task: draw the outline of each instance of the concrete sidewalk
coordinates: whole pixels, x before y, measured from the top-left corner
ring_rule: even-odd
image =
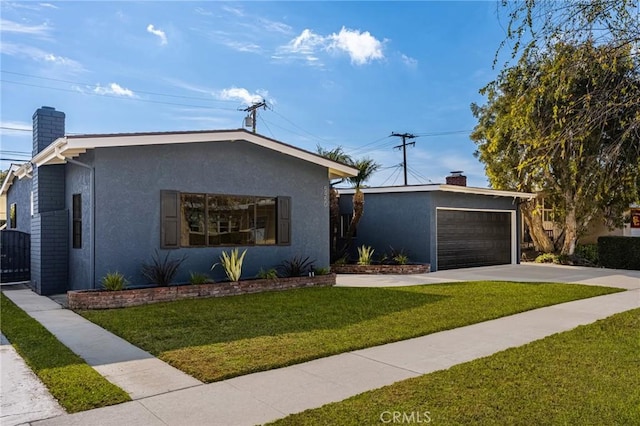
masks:
[[[110,381],[129,393],[133,400],[199,385],[201,382],[156,358],[126,341],[96,325],[70,310],[64,309],[57,303],[47,297],[39,295],[28,289],[3,289],[3,294],[40,323],[64,344]]]
[[[134,401],[114,406],[68,415],[60,415],[59,407],[46,406],[51,410],[10,417],[11,424],[30,422],[35,425],[119,425],[124,422],[133,425],[247,425],[267,422],[297,412],[316,407],[408,378],[438,370],[514,347],[624,311],[640,307],[640,272],[530,264],[456,270],[409,276],[364,276],[342,275],[338,277],[338,285],[365,286],[390,286],[474,280],[555,281],[621,287],[631,291],[566,303],[396,343],[346,353],[284,368],[239,377],[211,384],[203,384],[72,312],[61,308],[58,304],[29,290],[3,288],[3,293],[41,323],[62,341],[108,379],[130,393]],[[8,366],[2,358],[3,424],[10,419],[5,416],[5,376]]]

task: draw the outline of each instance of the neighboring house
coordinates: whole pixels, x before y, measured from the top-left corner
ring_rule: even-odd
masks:
[[[1,193],[7,196],[7,206],[15,205],[17,221],[15,229],[31,234],[31,284],[39,294],[53,294],[69,290],[99,288],[99,281],[107,272],[120,271],[134,284],[146,283],[141,273],[141,265],[150,261],[157,249],[164,255],[168,249],[174,259],[186,256],[176,280],[186,282],[190,271],[207,272],[223,251],[236,247],[247,250],[242,276],[254,276],[260,268],[270,268],[296,256],[309,256],[318,268],[329,265],[329,180],[353,176],[358,170],[301,149],[244,130],[190,131],[153,133],[64,135],[64,113],[42,106],[33,116],[33,159],[11,173],[3,183]]]
[[[351,246],[370,245],[380,254],[389,251],[391,246],[396,250],[406,250],[411,261],[430,263],[432,271],[458,268],[519,263],[521,218],[519,208],[520,201],[534,198],[535,194],[470,187],[466,187],[466,178],[458,172],[447,178],[447,184],[437,184],[366,188],[362,190],[365,196],[365,212],[357,228],[357,236]],[[339,189],[341,214],[348,214],[352,209],[352,195],[355,190]]]
[[[606,226],[602,217],[592,220],[583,236],[578,239],[578,244],[597,244],[597,241],[600,236],[617,236],[640,237],[640,223],[634,224],[633,217],[640,217],[640,205],[636,204],[631,204],[629,210],[624,214],[629,217],[629,222],[621,227],[610,229]],[[543,216],[543,227],[551,239],[554,240],[561,234],[563,228],[553,221],[553,209],[543,196],[539,195],[537,199],[538,207]],[[524,236],[528,234],[525,223],[523,227]],[[531,243],[526,237],[524,243]]]

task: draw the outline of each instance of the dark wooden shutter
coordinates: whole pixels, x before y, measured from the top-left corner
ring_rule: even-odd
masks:
[[[179,248],[180,244],[180,228],[179,224],[180,220],[180,195],[178,191],[173,191],[163,190],[161,193],[161,242],[160,246],[167,249],[174,248]]]
[[[277,214],[278,220],[277,237],[278,235],[277,244],[280,245],[291,245],[291,197],[277,197]]]

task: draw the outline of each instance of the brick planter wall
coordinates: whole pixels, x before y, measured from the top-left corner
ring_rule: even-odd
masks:
[[[347,264],[345,265],[331,265],[331,271],[338,274],[396,274],[400,275],[411,274],[421,274],[430,272],[430,265],[428,264],[387,265],[367,265]]]
[[[279,291],[298,288],[321,286],[333,286],[336,282],[336,274],[331,274],[312,277],[297,277],[289,278],[246,280],[235,282],[225,282],[197,285],[186,285],[125,290],[119,291],[87,290],[67,291],[69,309],[104,309],[128,307],[153,303],[204,297],[219,297],[271,291]]]

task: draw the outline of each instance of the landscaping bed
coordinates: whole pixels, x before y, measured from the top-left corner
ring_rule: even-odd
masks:
[[[105,309],[129,307],[154,303],[165,302],[187,299],[230,296],[271,291],[279,291],[297,288],[334,286],[336,282],[336,274],[312,276],[266,279],[243,280],[236,282],[222,282],[192,285],[174,285],[170,286],[120,290],[121,291],[87,290],[67,291],[69,309]]]
[[[375,264],[365,265],[351,264],[337,265],[331,265],[331,271],[338,274],[395,274],[399,275],[416,274],[421,274],[430,272],[430,264]]]

